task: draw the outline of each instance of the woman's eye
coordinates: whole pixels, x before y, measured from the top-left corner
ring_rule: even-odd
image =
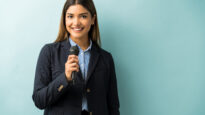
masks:
[[[87,18],[87,16],[83,15],[84,16],[80,16],[83,18]]]
[[[72,18],[74,16],[67,16],[68,18]]]

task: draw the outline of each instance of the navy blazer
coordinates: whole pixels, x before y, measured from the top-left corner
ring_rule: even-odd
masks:
[[[104,50],[98,47],[93,43],[91,50],[91,54],[87,77],[88,77],[87,81],[84,80],[80,71],[76,72],[75,85],[67,81],[65,74],[65,64],[67,60],[69,54],[70,44],[68,39],[61,42],[46,44],[41,50],[37,63],[35,77],[34,85],[34,89],[32,97],[35,104],[39,109],[44,109],[44,115],[81,115],[82,105],[82,99],[83,95],[86,96],[90,115],[119,115],[119,103],[117,87],[117,83],[114,64],[111,54]]]

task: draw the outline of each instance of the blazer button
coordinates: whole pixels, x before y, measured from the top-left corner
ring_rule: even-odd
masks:
[[[92,112],[89,112],[89,115],[92,115]]]
[[[88,88],[87,89],[87,93],[90,93],[91,90]]]
[[[62,85],[60,85],[58,89],[59,92],[62,90],[64,86]]]

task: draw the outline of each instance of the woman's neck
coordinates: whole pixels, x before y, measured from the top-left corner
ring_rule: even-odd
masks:
[[[88,37],[84,38],[74,38],[70,37],[82,50],[86,50],[89,46],[90,45],[90,41],[89,41]]]

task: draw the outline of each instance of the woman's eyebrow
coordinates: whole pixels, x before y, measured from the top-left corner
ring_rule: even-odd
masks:
[[[66,14],[70,15],[74,15],[71,13],[66,13]]]
[[[86,13],[82,13],[79,15],[89,14],[87,12]]]
[[[80,15],[84,15],[89,13],[87,12],[83,13],[78,14]],[[71,13],[66,13],[69,15],[74,15]]]

